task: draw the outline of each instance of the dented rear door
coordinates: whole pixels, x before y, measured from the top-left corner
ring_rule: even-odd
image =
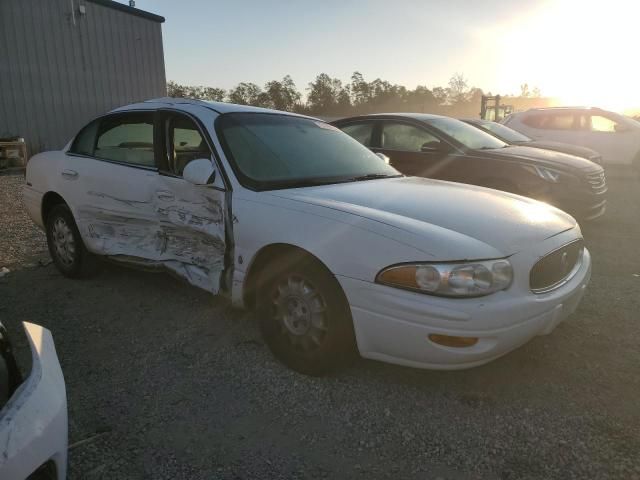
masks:
[[[155,157],[154,137],[155,131],[155,112],[128,112],[108,115],[90,124],[92,133],[86,142],[85,149],[79,153],[68,152],[59,172],[60,192],[71,207],[84,242],[91,251],[103,255],[124,258],[150,259],[155,257],[159,246],[157,217],[154,207],[155,186],[158,173]]]

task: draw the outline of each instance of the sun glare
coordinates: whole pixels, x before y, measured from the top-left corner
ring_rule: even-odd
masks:
[[[513,20],[503,29],[500,41],[494,44],[503,52],[497,57],[503,59],[497,72],[502,84],[517,85],[526,82],[541,89],[543,95],[555,97],[564,105],[578,105],[597,106],[618,111],[640,106],[640,91],[636,85],[640,76],[640,63],[635,52],[637,41],[637,23],[640,16],[640,2],[635,0],[613,0],[608,2],[576,0],[558,0],[545,3],[542,7]]]

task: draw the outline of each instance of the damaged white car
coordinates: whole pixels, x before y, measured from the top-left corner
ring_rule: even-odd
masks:
[[[293,114],[237,105],[164,98],[120,108],[88,124],[62,151],[42,153],[32,158],[27,167],[24,201],[32,219],[46,231],[51,254],[61,273],[74,278],[89,272],[96,256],[168,269],[204,290],[228,296],[235,305],[257,309],[263,336],[275,355],[290,367],[308,374],[321,374],[341,364],[356,347],[362,356],[404,365],[438,369],[469,368],[502,356],[537,335],[549,333],[576,308],[590,279],[591,261],[575,219],[546,204],[480,187],[403,176],[352,138],[322,121]]]
[[[66,479],[68,430],[66,393],[64,380],[50,332],[37,325],[25,323],[24,327],[32,353],[32,360],[29,374],[23,379],[6,329],[0,324],[0,480],[38,480],[53,479],[62,480]]]

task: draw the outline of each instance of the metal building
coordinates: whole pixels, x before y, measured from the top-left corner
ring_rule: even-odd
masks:
[[[147,99],[166,95],[166,83],[161,26],[165,18],[113,1],[107,0],[0,0],[0,138],[17,136],[25,138],[29,156],[44,150],[61,148],[90,119],[118,106]]]

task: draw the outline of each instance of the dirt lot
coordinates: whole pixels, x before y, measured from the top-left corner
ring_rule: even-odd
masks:
[[[640,247],[640,184],[630,179],[610,179],[610,210],[603,220],[582,228],[594,259],[594,275],[588,294],[576,314],[549,336],[536,338],[526,346],[489,365],[462,372],[421,371],[361,360],[345,371],[327,378],[308,378],[289,371],[275,361],[261,341],[252,316],[232,311],[225,303],[168,276],[111,267],[87,282],[64,279],[51,265],[39,266],[38,260],[47,258],[43,235],[31,225],[20,207],[20,176],[0,176],[0,267],[8,266],[12,272],[0,281],[0,318],[3,322],[32,321],[52,329],[67,383],[70,420],[70,479],[351,478],[622,478],[640,478]]]

